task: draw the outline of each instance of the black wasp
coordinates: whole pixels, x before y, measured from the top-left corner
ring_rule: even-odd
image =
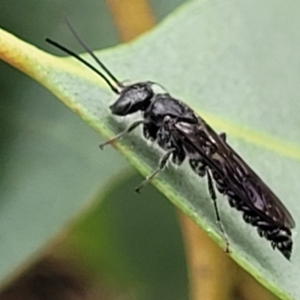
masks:
[[[257,228],[259,235],[270,241],[273,249],[277,248],[286,258],[290,259],[293,244],[291,230],[296,225],[289,212],[273,192],[228,144],[224,133],[219,135],[199,116],[188,106],[167,93],[155,93],[153,87],[157,84],[149,81],[125,85],[115,77],[78,36],[68,22],[70,29],[78,41],[100,66],[106,75],[76,54],[63,46],[51,40],[46,41],[74,57],[99,75],[108,85],[114,93],[118,95],[118,99],[109,107],[113,115],[124,116],[141,111],[142,119],[134,122],[124,131],[100,146],[102,147],[113,142],[141,125],[143,126],[143,134],[146,139],[155,141],[166,152],[160,159],[158,168],[144,180],[137,190],[138,191],[166,166],[167,162],[171,160],[174,164],[179,165],[187,158],[191,168],[198,175],[202,177],[206,176],[208,180],[208,189],[214,204],[217,220],[228,245],[228,241],[220,220],[216,200],[216,195],[213,182],[219,192],[227,196],[231,206],[242,212],[244,220]]]

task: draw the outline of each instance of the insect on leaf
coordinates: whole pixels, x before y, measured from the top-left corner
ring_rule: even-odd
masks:
[[[299,193],[298,179],[300,174],[300,144],[298,98],[298,91],[293,82],[300,82],[296,64],[300,46],[300,33],[296,32],[292,24],[298,20],[297,10],[290,11],[286,4],[276,5],[271,1],[264,2],[254,1],[242,4],[232,1],[224,3],[193,1],[184,7],[149,34],[135,42],[96,54],[121,79],[129,78],[132,82],[150,80],[162,84],[171,94],[184,101],[199,113],[219,133],[223,131],[227,132],[227,141],[266,182],[292,212],[295,219],[299,219],[300,213],[297,197]],[[111,92],[99,78],[71,58],[55,58],[14,40],[10,40],[15,47],[14,53],[4,52],[9,62],[20,57],[15,53],[19,49],[24,56],[19,63],[16,59],[12,63],[42,83],[82,117],[89,124],[107,138],[119,132],[129,124],[130,120],[117,120],[111,116],[108,107],[115,98]],[[217,194],[221,218],[230,240],[232,257],[263,284],[282,299],[296,299],[300,297],[300,290],[295,280],[298,276],[300,258],[297,249],[299,238],[294,238],[295,250],[290,264],[277,252],[271,250],[268,242],[258,237],[255,229],[243,222],[241,215],[230,208],[225,198]],[[215,220],[214,213],[204,180],[193,174],[189,167],[175,169],[171,167],[163,172],[153,182],[168,198],[189,215],[220,244],[224,244]],[[144,175],[148,175],[156,166],[162,152],[147,145],[140,132],[138,129],[115,145],[126,158]],[[281,43],[283,36],[291,38],[285,44]],[[278,20],[277,14],[286,14],[285,18]]]

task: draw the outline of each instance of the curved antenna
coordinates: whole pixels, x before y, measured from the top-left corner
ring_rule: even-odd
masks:
[[[44,39],[50,44],[58,48],[68,54],[72,56],[78,60],[86,66],[91,69],[101,77],[108,85],[111,89],[111,90],[117,94],[119,94],[120,93],[118,89],[112,84],[106,76],[91,64],[79,56],[79,55],[65,47],[54,41],[48,38]]]
[[[161,88],[165,93],[169,94],[168,90],[162,85],[158,83],[151,81],[146,81],[150,84],[155,85]]]
[[[99,59],[93,52],[89,47],[82,39],[78,34],[75,29],[71,24],[67,18],[65,16],[65,20],[68,27],[72,33],[75,38],[85,50],[86,51],[89,53],[98,64],[107,74],[116,84],[117,86],[122,87],[124,86],[121,83],[110,71]]]

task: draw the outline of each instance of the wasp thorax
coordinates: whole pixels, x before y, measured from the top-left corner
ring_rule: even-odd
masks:
[[[126,86],[121,90],[120,95],[116,102],[111,105],[110,108],[113,114],[122,116],[134,113],[140,110],[145,110],[149,105],[154,94],[152,87],[152,83],[145,82],[143,83],[138,83]]]

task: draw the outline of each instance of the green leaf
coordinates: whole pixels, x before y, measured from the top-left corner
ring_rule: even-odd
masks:
[[[57,236],[76,215],[84,213],[84,208],[94,200],[95,194],[104,188],[128,163],[115,150],[104,156],[97,146],[101,140],[98,134],[90,129],[79,117],[69,110],[44,88],[4,63],[0,62],[0,109],[1,115],[0,144],[0,215],[1,239],[0,258],[0,281],[2,286],[5,279],[12,280],[41,256],[52,238]],[[36,0],[28,0],[25,5],[9,2],[0,11],[1,25],[40,45],[51,47],[43,40],[54,31],[64,39],[69,33],[64,20],[60,15],[61,3],[45,2],[37,6]],[[110,28],[108,20],[112,21],[105,3],[93,0],[88,3],[74,0],[69,10],[65,7],[65,12],[75,23],[76,15],[87,22],[77,26],[81,32],[90,36],[99,47],[117,43],[117,35],[112,26]],[[88,26],[101,27],[97,32],[91,33]],[[4,48],[4,43],[0,43],[1,52]],[[105,35],[104,39],[99,40],[99,35]],[[73,47],[79,45],[74,41]]]
[[[147,188],[147,192],[142,194],[134,193],[133,187],[138,185],[143,179],[129,167],[112,180],[104,190],[100,191],[98,198],[86,213],[81,216],[64,236],[63,242],[59,244],[56,255],[64,260],[70,261],[70,257],[75,264],[83,270],[88,270],[88,274],[99,287],[99,281],[105,286],[113,286],[115,290],[122,291],[122,296],[131,291],[130,299],[160,299],[160,295],[164,295],[164,299],[188,299],[188,280],[184,249],[182,242],[181,231],[179,227],[177,210],[153,187]],[[133,291],[136,297],[132,295]]]
[[[155,30],[134,42],[97,54],[119,78],[135,81],[150,80],[160,83],[174,96],[183,100],[196,110],[217,130],[227,132],[229,142],[261,176],[292,212],[297,223],[300,213],[297,196],[299,192],[298,180],[300,173],[300,146],[298,90],[299,75],[298,68],[298,55],[300,48],[300,34],[294,25],[299,19],[300,4],[289,5],[283,2],[267,0],[263,2],[256,0],[242,3],[232,0],[220,3],[212,1],[194,1],[177,11]],[[115,97],[99,78],[72,58],[58,58],[45,53],[23,42],[4,32],[0,32],[0,56],[43,84],[105,138],[112,137],[131,121],[112,117],[107,106]],[[298,238],[294,237],[294,251],[291,264],[277,251],[273,251],[267,241],[259,238],[256,230],[243,222],[240,214],[229,207],[225,198],[218,194],[221,217],[230,239],[232,257],[264,285],[282,299],[300,299],[300,290],[297,282],[300,258],[297,250]],[[171,166],[153,181],[154,185],[176,205],[190,216],[220,245],[225,245],[215,223],[214,211],[206,189],[205,182],[193,174],[186,165],[177,169]],[[145,177],[155,167],[162,152],[155,147],[150,147],[141,136],[140,129],[114,145]],[[104,154],[111,151],[105,148]]]

